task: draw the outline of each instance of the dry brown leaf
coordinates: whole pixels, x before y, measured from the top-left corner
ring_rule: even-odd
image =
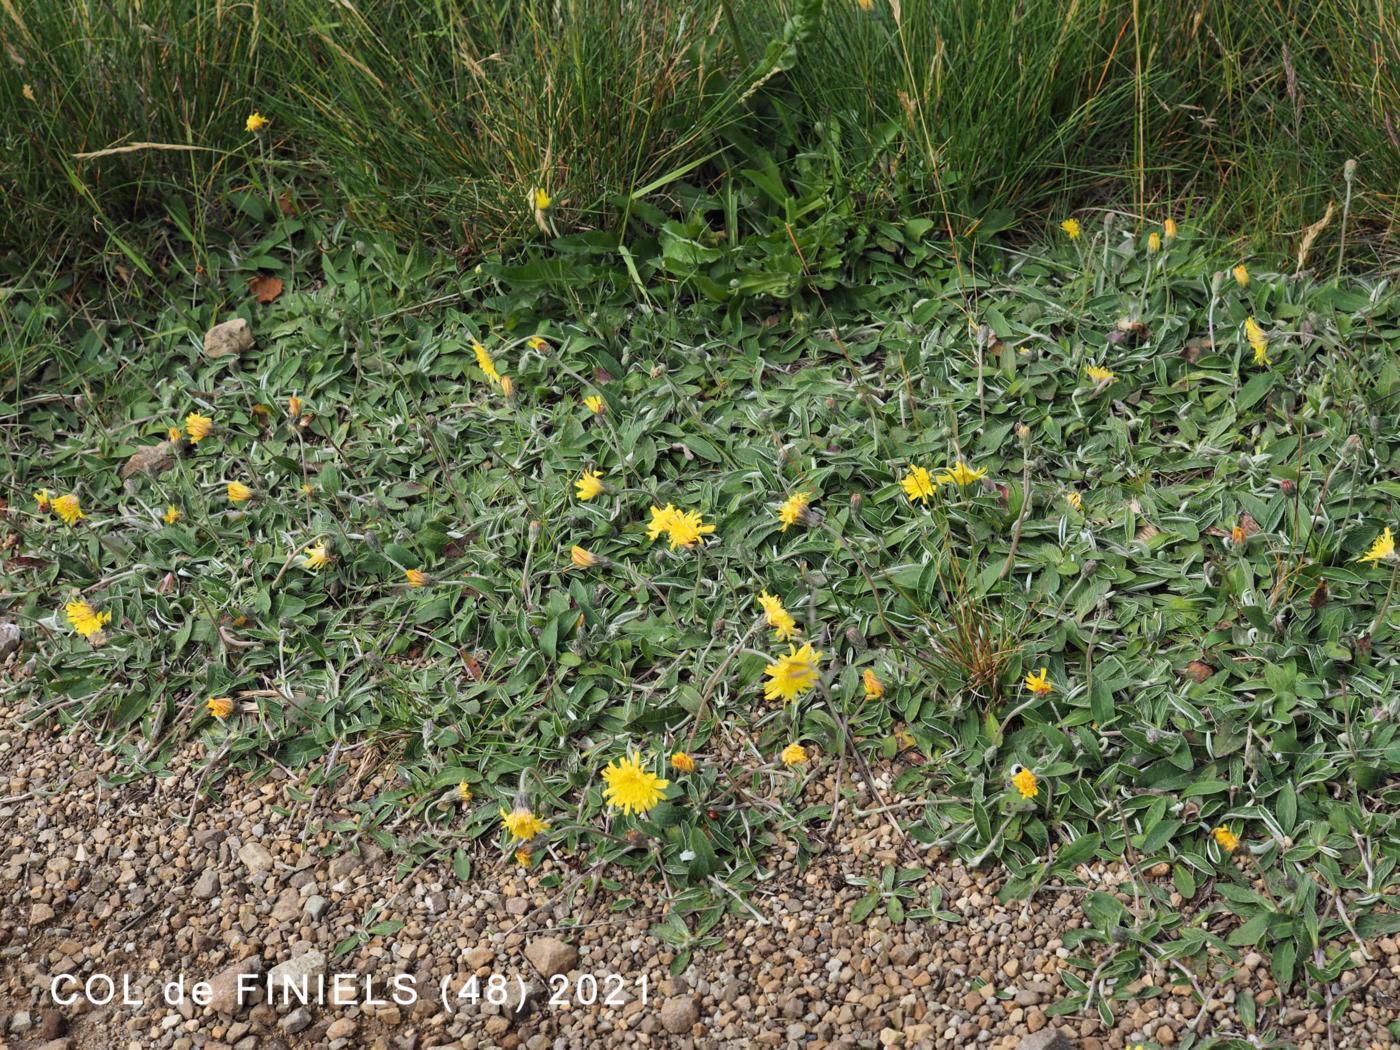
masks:
[[[167,470],[173,465],[177,449],[175,444],[169,441],[163,441],[157,444],[140,449],[132,455],[120,470],[120,477],[124,480],[137,473],[158,474]]]
[[[1306,228],[1297,253],[1296,268],[1300,273],[1306,264],[1307,257],[1315,241],[1324,228],[1331,222],[1335,209],[1335,203],[1330,200],[1322,218]]]
[[[1214,669],[1208,664],[1201,660],[1193,660],[1183,669],[1182,674],[1198,683],[1204,682],[1214,674]]]
[[[284,289],[284,283],[281,278],[271,275],[260,273],[249,279],[248,283],[249,291],[263,304],[271,303],[281,295]]]

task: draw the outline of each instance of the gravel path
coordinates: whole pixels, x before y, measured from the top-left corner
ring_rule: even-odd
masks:
[[[837,845],[800,872],[790,843],[775,860],[776,873],[749,902],[756,913],[729,914],[712,930],[724,943],[698,951],[682,978],[668,976],[674,951],[646,931],[665,916],[661,904],[614,913],[608,905],[623,895],[655,900],[656,889],[622,879],[622,890],[566,896],[540,881],[560,867],[549,859],[528,874],[482,850],[467,884],[436,860],[404,876],[379,849],[340,853],[320,824],[353,819],[352,807],[385,787],[373,777],[311,807],[292,778],[227,783],[183,825],[197,797],[199,746],[191,745],[165,774],[113,787],[123,762],[86,738],[27,731],[0,700],[0,1047],[246,1050],[283,1047],[521,1047],[536,1050],[597,1046],[1018,1047],[1026,1036],[1048,1047],[1056,1030],[1085,1050],[1179,1044],[1200,1010],[1189,988],[1162,977],[1136,1001],[1119,1004],[1117,1028],[1106,1029],[1096,1017],[1046,1017],[1045,1009],[1065,995],[1063,933],[1080,922],[1075,892],[1051,888],[1028,905],[997,903],[998,873],[973,873],[953,862],[930,863],[946,909],[963,916],[959,923],[847,919],[864,890],[846,881],[899,861],[892,830],[877,814],[840,830]],[[1237,988],[1249,987],[1260,1005],[1260,1031],[1274,1030],[1306,1050],[1329,1048],[1326,1022],[1301,995],[1281,1003],[1257,959],[1247,959],[1232,982],[1214,993],[1201,1029],[1214,1035],[1245,1035],[1233,1008]],[[1400,946],[1387,939],[1376,946],[1382,965],[1355,974],[1373,978],[1331,1030],[1331,1047],[1395,1046],[1385,1027],[1400,1018]],[[260,974],[277,989],[289,962],[302,973],[357,974],[341,981],[342,1005],[233,1005],[237,973]],[[48,990],[57,974],[96,975],[127,976],[138,1006],[54,1005]],[[384,922],[402,923],[337,956],[334,948],[352,935]],[[392,976],[414,979],[417,1002],[393,1004]],[[178,1006],[165,1005],[161,989],[183,972],[187,991]],[[1087,876],[1111,888],[1123,879],[1119,871],[1092,868]],[[198,1006],[189,996],[198,981],[209,981],[213,1002]],[[438,987],[445,976],[455,1005],[443,1010]],[[525,1009],[518,1011],[519,979],[529,983]]]

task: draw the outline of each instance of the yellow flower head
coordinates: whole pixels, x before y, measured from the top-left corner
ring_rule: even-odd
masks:
[[[458,800],[465,804],[471,802],[474,796],[471,787],[465,780],[457,784],[456,789]]]
[[[1162,246],[1162,239],[1160,234],[1156,231],[1152,231],[1149,236],[1147,245],[1149,253],[1156,253],[1160,251]]]
[[[774,629],[776,638],[780,641],[786,641],[801,634],[794,619],[784,607],[778,597],[768,594],[765,589],[756,599],[764,611],[768,625]]]
[[[863,673],[863,684],[864,696],[867,701],[877,699],[883,696],[885,692],[885,686],[872,668],[866,668]]]
[[[793,701],[813,688],[819,679],[818,665],[823,654],[819,651],[814,651],[809,643],[804,643],[800,650],[790,644],[788,654],[780,656],[763,671],[770,679],[765,685],[764,696],[769,701],[780,700],[785,703]]]
[[[548,342],[540,336],[536,335],[530,338],[527,342],[527,346],[531,349],[537,352],[541,352],[548,348]]]
[[[1211,833],[1215,841],[1225,853],[1232,853],[1238,848],[1240,840],[1237,835],[1226,826],[1222,825],[1214,828]]]
[[[575,567],[583,569],[591,568],[597,565],[600,561],[599,557],[580,546],[576,545],[571,548],[571,562]]]
[[[578,500],[587,501],[593,499],[605,491],[605,485],[597,471],[585,471],[575,482],[576,493]]]
[[[500,382],[502,393],[507,398],[513,397],[515,388],[513,381],[510,376],[502,376]]]
[[[531,190],[531,204],[534,210],[542,212],[548,210],[552,204],[552,199],[547,191],[542,188],[536,187]]]
[[[1387,526],[1381,535],[1374,540],[1366,553],[1354,560],[1368,563],[1372,565],[1377,565],[1383,560],[1388,560],[1394,557],[1396,548],[1395,541],[1391,528]]]
[[[31,84],[25,82],[22,86],[22,95],[28,102],[37,102],[36,94]]]
[[[1247,339],[1254,352],[1254,360],[1257,365],[1266,366],[1272,363],[1267,356],[1268,340],[1266,335],[1252,315],[1246,318],[1245,331]]]
[[[245,123],[245,132],[251,134],[255,134],[261,131],[268,125],[269,121],[258,112],[254,111],[248,117]]]
[[[1060,228],[1068,237],[1071,241],[1076,240],[1081,236],[1081,226],[1078,220],[1073,218],[1067,218],[1059,224]]]
[[[536,817],[529,808],[518,805],[508,813],[502,806],[500,813],[503,829],[509,833],[513,841],[527,841],[547,830],[548,823]]]
[[[292,395],[288,398],[287,405],[288,416],[295,420],[301,416],[303,407],[303,401],[298,395]]]
[[[653,541],[657,540],[661,535],[670,533],[678,513],[672,504],[668,503],[665,508],[650,507],[651,520],[647,528],[648,537]]]
[[[1027,768],[1021,768],[1012,776],[1012,783],[1022,797],[1026,799],[1031,799],[1037,797],[1039,790],[1036,774]]]
[[[869,13],[874,9],[874,0],[857,0],[857,5],[862,12]]]
[[[183,439],[183,433],[180,428],[172,426],[167,429],[167,441],[173,444],[177,444]]]
[[[67,525],[73,525],[85,516],[81,508],[80,500],[76,493],[69,493],[52,500],[52,508]]]
[[[704,523],[701,513],[697,511],[675,511],[669,531],[670,549],[675,550],[681,547],[692,548],[698,543],[703,545],[705,535],[714,533],[716,525]]]
[[[527,847],[522,847],[517,849],[514,855],[514,859],[519,866],[528,868],[532,862],[533,856],[531,850]]]
[[[935,479],[940,484],[954,482],[960,486],[966,486],[978,480],[986,474],[986,468],[981,468],[974,470],[968,467],[963,461],[959,460],[954,467],[947,469]]]
[[[789,768],[804,764],[808,761],[809,756],[805,748],[797,742],[792,742],[782,750],[780,757],[783,764]]]
[[[318,540],[316,543],[305,548],[303,559],[303,565],[307,570],[318,571],[330,563],[331,556],[324,540]]]
[[[594,394],[584,397],[583,402],[590,412],[596,415],[600,415],[604,413],[606,409],[606,404],[603,398],[597,394]]]
[[[211,433],[213,428],[213,418],[196,413],[191,413],[186,417],[185,428],[191,443],[197,444]]]
[[[1168,217],[1163,224],[1163,231],[1165,238],[1168,242],[1175,240],[1178,235],[1178,226],[1174,218]]]
[[[234,708],[234,701],[229,697],[211,697],[206,701],[206,706],[209,712],[214,718],[222,720],[230,716]]]
[[[52,508],[52,499],[49,489],[42,489],[34,492],[34,497],[36,504],[38,513],[48,513]]]
[[[901,481],[901,485],[911,502],[920,501],[927,504],[929,497],[935,492],[935,484],[929,470],[921,466],[913,466]]]
[[[1237,285],[1241,288],[1247,288],[1250,282],[1250,276],[1248,271],[1244,264],[1238,264],[1233,268],[1232,273],[1234,279]]]
[[[111,620],[111,612],[99,612],[87,601],[79,599],[67,603],[65,609],[66,618],[75,631],[85,639],[92,641],[102,634],[103,626]]]
[[[1053,686],[1048,679],[1048,668],[1042,667],[1038,674],[1028,672],[1025,677],[1024,684],[1033,694],[1042,695],[1052,692]]]
[[[227,498],[231,501],[237,503],[248,501],[252,497],[253,493],[250,487],[243,483],[238,481],[233,481],[228,483],[226,490]]]
[[[169,504],[163,516],[163,521],[167,524],[173,524],[179,520],[182,515],[179,509],[174,504]]]
[[[801,521],[811,502],[810,494],[802,491],[798,491],[786,499],[779,508],[778,513],[779,520],[783,523],[780,531],[786,532],[789,526]]]
[[[414,568],[404,569],[407,586],[414,589],[420,588],[426,585],[428,581],[428,575],[421,570]]]
[[[1085,372],[1088,377],[1096,383],[1106,385],[1116,381],[1116,375],[1109,369],[1101,366],[1091,365],[1086,367]]]
[[[1066,494],[1065,499],[1068,504],[1077,512],[1082,512],[1083,506],[1083,500],[1081,494],[1076,491],[1071,491]]]
[[[602,795],[609,805],[622,809],[627,814],[646,814],[662,800],[669,782],[642,768],[640,754],[630,754],[625,757],[616,759],[603,770],[602,775],[606,785]]]
[[[695,771],[696,765],[693,758],[687,753],[683,751],[677,751],[670,757],[670,764],[673,769],[681,773],[690,773]]]
[[[501,377],[493,358],[487,349],[478,341],[473,341],[472,346],[476,359],[479,368],[490,382],[500,384]]]

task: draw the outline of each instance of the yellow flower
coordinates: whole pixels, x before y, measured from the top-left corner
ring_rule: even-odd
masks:
[[[527,346],[531,349],[540,352],[548,348],[548,343],[542,337],[535,335],[530,338],[527,342]]]
[[[183,433],[180,428],[171,426],[167,431],[167,440],[173,444],[177,444],[183,439]]]
[[[1214,828],[1211,833],[1218,846],[1227,853],[1232,853],[1238,848],[1240,840],[1237,835],[1226,826],[1222,825]]]
[[[76,632],[87,640],[92,641],[102,633],[103,626],[111,620],[110,612],[99,612],[85,600],[78,599],[67,603],[65,610],[67,620]]]
[[[657,540],[662,534],[669,534],[673,527],[675,519],[678,513],[672,504],[668,503],[665,508],[650,507],[651,520],[647,529],[648,537],[653,541]]]
[[[599,557],[580,546],[576,545],[571,548],[571,562],[575,567],[583,569],[591,568],[597,565],[600,561]]]
[[[308,498],[314,496],[314,489],[309,483],[303,483],[300,487],[302,494]]]
[[[1048,668],[1042,667],[1038,674],[1028,672],[1025,677],[1024,684],[1030,691],[1038,695],[1048,694],[1053,690],[1053,686],[1048,680]]]
[[[245,132],[251,134],[255,134],[261,131],[268,125],[269,121],[258,112],[254,111],[248,117],[245,123]]]
[[[1232,274],[1237,285],[1241,288],[1247,288],[1250,282],[1250,276],[1248,271],[1244,264],[1240,264],[1233,267]]]
[[[1253,350],[1255,363],[1261,366],[1266,366],[1272,363],[1267,356],[1268,339],[1266,335],[1252,315],[1246,318],[1245,327],[1246,337]]]
[[[1161,235],[1156,231],[1152,231],[1149,235],[1147,245],[1149,253],[1155,253],[1161,250],[1162,244]]]
[[[52,508],[67,525],[72,525],[85,517],[81,507],[79,498],[75,492],[61,496],[52,501]]]
[[[330,563],[331,557],[324,540],[319,540],[314,544],[306,547],[303,559],[303,564],[306,569],[313,571],[320,570]]]
[[[1082,512],[1083,506],[1082,496],[1077,491],[1069,491],[1065,497],[1066,501],[1075,511]]]
[[[1163,231],[1165,238],[1168,242],[1175,240],[1178,235],[1178,226],[1174,218],[1168,217],[1164,222],[1163,227]]]
[[[920,501],[927,504],[929,498],[935,490],[935,486],[929,470],[921,466],[913,466],[901,481],[901,485],[911,502]]]
[[[786,532],[789,526],[795,524],[801,520],[810,504],[811,498],[806,492],[800,491],[795,493],[782,503],[778,512],[779,520],[783,523],[780,531]]]
[[[595,471],[585,471],[575,482],[577,499],[584,501],[588,501],[598,496],[606,489],[599,473]]]
[[[52,501],[49,489],[42,489],[34,492],[34,497],[37,507],[38,513],[48,513],[52,508]]]
[[[785,766],[792,767],[807,763],[809,757],[805,748],[796,741],[787,745],[782,751],[780,755],[781,760]]]
[[[793,618],[783,606],[779,598],[769,594],[764,590],[756,599],[764,611],[768,625],[774,629],[776,637],[779,641],[786,641],[801,634]]]
[[[1059,224],[1061,230],[1068,236],[1071,241],[1078,239],[1081,234],[1081,226],[1077,219],[1071,218],[1067,218]]]
[[[594,394],[584,398],[583,402],[590,412],[596,415],[600,415],[605,412],[606,406],[604,399],[600,395]]]
[[[863,686],[866,701],[877,699],[883,696],[885,692],[885,686],[872,668],[866,668],[863,674]]]
[[[954,482],[960,486],[966,486],[986,475],[986,468],[981,468],[974,470],[968,467],[963,461],[959,460],[955,466],[946,470],[935,479],[940,484]]]
[[[690,773],[695,771],[696,765],[692,757],[684,751],[677,751],[670,757],[670,764],[672,768],[678,772],[685,773]]]
[[[22,86],[22,95],[27,101],[34,102],[36,101],[36,95],[31,84],[25,82]]]
[[[1036,775],[1029,768],[1021,768],[1012,776],[1012,783],[1023,798],[1028,799],[1034,798],[1038,795],[1039,791]]]
[[[207,700],[206,706],[209,712],[214,718],[222,720],[228,718],[233,711],[235,702],[229,697],[212,697]]]
[[[857,0],[857,5],[862,12],[869,13],[873,10],[874,4],[874,0]]]
[[[703,523],[702,514],[697,511],[676,511],[673,516],[669,532],[670,540],[670,548],[674,550],[680,547],[690,548],[704,543],[704,535],[711,534],[716,530],[716,525]]]
[[[465,780],[457,784],[456,791],[458,799],[463,803],[468,803],[472,801],[473,797],[473,793],[471,787]]]
[[[190,413],[186,418],[185,427],[191,443],[197,444],[211,433],[213,428],[213,418],[196,413]]]
[[[548,192],[541,188],[536,187],[531,190],[531,203],[534,210],[539,211],[546,211],[552,206],[552,200]]]
[[[227,497],[230,501],[237,503],[245,502],[251,498],[253,494],[252,490],[244,483],[237,481],[233,481],[228,483],[226,491]]]
[[[662,799],[669,782],[642,768],[640,754],[631,754],[623,758],[616,759],[603,770],[602,776],[606,784],[603,794],[604,799],[609,805],[622,809],[625,814],[644,814],[656,806]]]
[[[415,589],[425,586],[428,581],[428,575],[421,570],[414,568],[404,570],[406,580],[408,587]]]
[[[292,419],[296,419],[300,417],[302,413],[303,404],[302,400],[299,396],[293,395],[288,398],[287,405],[288,414]]]
[[[472,346],[479,368],[491,382],[499,384],[502,379],[492,356],[479,341],[473,341]]]
[[[1116,380],[1116,375],[1110,370],[1104,367],[1095,365],[1091,365],[1085,368],[1086,375],[1091,379],[1097,383],[1104,384],[1110,384]]]
[[[548,823],[538,818],[526,807],[518,805],[508,813],[502,806],[500,810],[503,829],[510,833],[512,840],[527,841],[548,829]]]
[[[533,856],[531,850],[526,847],[522,847],[516,850],[514,857],[516,863],[522,867],[529,867],[532,861]]]
[[[1380,561],[1394,558],[1396,546],[1391,528],[1387,526],[1381,535],[1375,539],[1366,553],[1354,560],[1369,563],[1373,565],[1378,565]]]
[[[167,524],[173,524],[179,520],[182,515],[178,508],[174,504],[169,504],[163,516],[163,521]]]
[[[817,682],[819,676],[818,665],[822,656],[821,651],[814,651],[809,643],[805,643],[800,650],[790,644],[788,654],[779,656],[775,662],[766,666],[764,673],[772,679],[766,683],[764,693],[766,700],[790,702],[811,690]]]

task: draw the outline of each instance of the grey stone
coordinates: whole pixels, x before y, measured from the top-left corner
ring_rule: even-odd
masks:
[[[312,895],[305,901],[304,910],[313,921],[320,921],[330,906],[328,899],[320,895]]]
[[[1018,1045],[1017,1050],[1073,1050],[1073,1043],[1058,1030],[1053,1028],[1047,1028],[1023,1038]]]
[[[271,853],[259,843],[253,842],[247,842],[240,847],[238,854],[239,859],[249,870],[253,875],[264,874],[271,870],[274,864],[274,859]]]
[[[541,975],[547,978],[567,972],[578,962],[578,952],[574,947],[554,937],[543,937],[532,940],[525,949],[525,956]]]
[[[204,351],[207,356],[213,358],[238,355],[254,346],[254,338],[248,321],[243,318],[234,318],[211,327],[206,333],[204,339]]]
[[[296,1034],[308,1028],[312,1022],[312,1015],[307,1007],[301,1006],[284,1016],[279,1023],[279,1027],[288,1034]]]
[[[679,996],[667,999],[661,1006],[659,1013],[661,1023],[668,1033],[678,1035],[687,1034],[699,1019],[699,1013],[693,998],[688,996]]]
[[[216,870],[211,868],[205,870],[195,884],[192,891],[194,896],[199,899],[208,900],[214,897],[218,894],[220,886],[219,876]]]

